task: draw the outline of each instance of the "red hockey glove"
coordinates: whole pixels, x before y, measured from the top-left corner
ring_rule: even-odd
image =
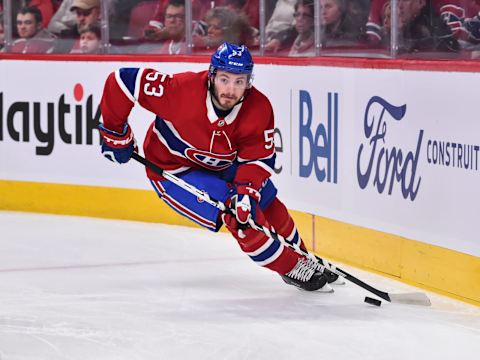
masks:
[[[119,133],[105,128],[103,124],[99,124],[98,126],[102,140],[102,144],[101,151],[104,156],[111,161],[121,164],[128,162],[133,152],[138,150],[135,139],[130,127],[126,123],[122,133]]]
[[[223,222],[229,231],[236,239],[240,241],[244,239],[246,240],[250,239],[255,239],[260,233],[256,230],[249,226],[245,226],[239,223],[234,215],[227,213],[222,213],[221,216]],[[263,214],[260,210],[257,214],[257,223],[260,225],[268,225]]]
[[[236,185],[236,194],[231,197],[231,203],[230,205],[236,216],[236,220],[242,225],[246,225],[251,219],[255,221],[256,217],[256,208],[260,202],[261,196],[259,192],[248,184],[249,185]]]
[[[239,224],[236,219],[235,216],[233,216],[228,213],[222,213],[221,216],[223,222],[229,231],[233,234],[237,234],[239,230]]]

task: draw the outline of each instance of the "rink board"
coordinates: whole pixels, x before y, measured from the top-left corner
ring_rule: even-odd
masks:
[[[480,74],[311,66],[257,65],[254,84],[269,96],[275,112],[277,159],[275,181],[286,204],[298,214],[299,226],[311,247],[331,257],[473,301],[480,302],[480,251],[478,214],[480,199],[478,162],[480,125],[476,118],[476,91]],[[204,70],[207,64],[193,63],[130,63],[2,60],[0,67],[0,208],[5,209],[86,215],[185,224],[184,220],[172,214],[155,197],[140,165],[134,162],[120,167],[104,160],[99,153],[96,124],[100,119],[98,107],[104,80],[110,71],[121,66],[144,66],[157,68],[169,73]],[[139,143],[153,116],[137,106],[129,117]]]

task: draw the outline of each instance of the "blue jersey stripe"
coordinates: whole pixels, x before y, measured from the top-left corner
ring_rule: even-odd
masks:
[[[249,256],[252,260],[257,262],[261,262],[265,261],[274,255],[279,248],[281,244],[279,240],[275,240],[267,249],[258,255],[254,256]]]
[[[163,119],[157,117],[155,121],[155,127],[167,143],[167,144],[170,149],[182,154],[183,157],[185,157],[185,149],[192,147],[184,142],[175,135],[167,125]]]
[[[272,169],[274,169],[276,157],[276,154],[274,154],[271,158],[259,160],[260,161],[264,163]]]
[[[121,68],[119,71],[120,77],[125,86],[131,94],[133,98],[135,94],[135,88],[136,80],[139,69],[140,68]]]

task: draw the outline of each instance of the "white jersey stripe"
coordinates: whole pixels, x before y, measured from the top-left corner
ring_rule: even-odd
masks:
[[[136,80],[135,83],[134,99],[138,101],[139,97],[140,88],[140,84],[144,70],[145,70],[144,68],[140,68],[137,74]]]

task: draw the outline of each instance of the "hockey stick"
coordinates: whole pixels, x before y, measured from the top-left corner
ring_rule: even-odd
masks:
[[[291,243],[273,229],[270,229],[251,220],[250,226],[255,229],[293,249],[295,251],[305,256],[313,262],[320,271],[326,269],[336,274],[379,297],[389,302],[398,303],[427,306],[431,305],[429,298],[424,293],[418,292],[393,294],[377,289],[320,257],[312,254],[303,250],[296,244]],[[134,152],[132,158],[141,163],[166,179],[222,211],[234,215],[233,210],[220,201],[210,197],[208,193],[197,188],[174,175],[162,169],[155,164]]]

